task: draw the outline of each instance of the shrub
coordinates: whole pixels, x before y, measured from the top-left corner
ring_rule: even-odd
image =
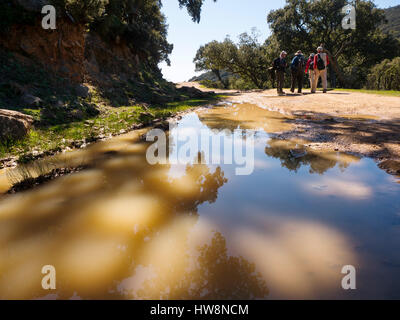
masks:
[[[368,89],[383,90],[400,90],[400,56],[391,60],[387,59],[383,61],[379,64],[372,68],[370,73],[368,76],[368,80],[367,85]]]

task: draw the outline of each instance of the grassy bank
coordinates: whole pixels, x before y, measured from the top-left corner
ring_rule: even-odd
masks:
[[[116,107],[102,106],[99,109],[100,113],[96,116],[84,120],[32,129],[26,138],[21,140],[4,142],[0,143],[0,158],[15,156],[21,157],[28,154],[45,152],[50,150],[65,149],[75,142],[80,141],[89,140],[94,137],[105,137],[126,132],[136,124],[149,122],[155,119],[164,119],[172,116],[178,112],[184,111],[194,107],[204,105],[215,101],[219,97],[213,98],[193,99],[177,102],[173,102],[160,106],[147,107],[142,105],[138,105],[114,108]]]
[[[333,89],[336,91],[352,92],[356,92],[363,93],[380,95],[389,96],[393,96],[400,97],[400,91],[386,90],[376,90],[358,89]]]

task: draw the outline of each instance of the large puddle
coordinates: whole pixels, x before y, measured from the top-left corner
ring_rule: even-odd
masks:
[[[145,156],[148,145],[139,138],[145,132],[135,132],[93,145],[86,149],[67,153],[23,168],[0,174],[0,189],[8,189],[8,180],[15,180],[32,171],[40,172],[64,164],[91,164],[93,168],[68,176],[62,177],[35,189],[12,196],[5,196],[0,201],[0,299],[18,298],[79,299],[101,298],[122,299],[189,299],[362,298],[400,298],[400,185],[370,160],[333,152],[314,152],[294,141],[276,141],[267,133],[288,130],[290,126],[282,115],[249,105],[219,107],[188,114],[179,121],[178,129],[214,130],[213,135],[224,129],[251,129],[255,131],[255,150],[254,173],[246,176],[236,175],[235,165],[149,165]],[[342,267],[350,264],[356,268],[356,290],[342,290]],[[56,290],[42,289],[42,267],[51,264],[56,270]]]

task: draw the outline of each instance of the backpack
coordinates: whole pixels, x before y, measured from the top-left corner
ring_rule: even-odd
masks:
[[[317,54],[317,66],[318,70],[325,70],[325,63],[320,54]]]
[[[314,59],[311,59],[311,61],[309,65],[309,70],[314,70]]]
[[[283,59],[283,63],[284,62],[281,66],[281,60],[282,59],[278,58],[274,60],[273,65],[274,70],[279,71],[285,71],[285,66],[284,66],[286,63],[285,59]]]
[[[296,72],[301,71],[304,69],[304,64],[303,57],[298,55],[299,56],[294,57],[291,63],[291,68],[292,72]]]
[[[279,64],[279,59],[281,58],[278,58],[274,60],[273,63],[273,70],[278,70]]]

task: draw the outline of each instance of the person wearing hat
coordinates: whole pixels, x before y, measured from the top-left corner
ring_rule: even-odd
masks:
[[[288,66],[286,61],[287,53],[283,50],[280,55],[281,56],[276,59],[275,59],[273,63],[273,67],[275,71],[276,74],[277,90],[278,95],[284,95],[283,89],[284,83],[284,77],[285,71],[287,67]]]
[[[317,53],[314,58],[314,67],[315,75],[313,84],[312,89],[315,93],[318,83],[320,76],[322,80],[323,89],[323,92],[326,93],[327,91],[327,67],[329,64],[329,59],[327,54],[323,52],[324,50],[322,46],[321,46],[317,48]]]
[[[315,54],[313,53],[311,53],[308,60],[306,64],[305,73],[306,75],[308,72],[310,83],[311,93],[315,93],[315,89],[313,92],[313,87],[315,74],[314,69],[314,60]]]
[[[291,92],[294,93],[296,84],[297,82],[298,89],[298,93],[301,94],[302,93],[303,81],[303,75],[305,64],[305,59],[300,49],[299,51],[297,51],[291,63]]]

